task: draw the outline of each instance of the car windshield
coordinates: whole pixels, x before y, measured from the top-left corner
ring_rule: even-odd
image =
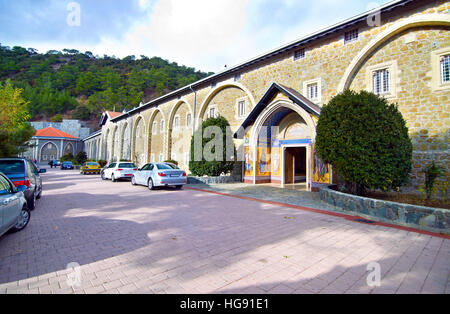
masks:
[[[169,169],[173,169],[173,168],[166,164],[158,164],[156,165],[159,170],[163,170],[167,169],[171,170]]]
[[[117,166],[120,168],[136,168],[136,166],[132,163],[121,163]]]
[[[3,160],[1,161],[0,162],[0,172],[2,172],[7,175],[18,174],[24,174],[25,172],[25,166],[23,161],[21,160]]]
[[[72,162],[63,162],[64,165],[72,165]]]
[[[92,166],[97,166],[98,164],[94,162],[88,162],[87,165]]]

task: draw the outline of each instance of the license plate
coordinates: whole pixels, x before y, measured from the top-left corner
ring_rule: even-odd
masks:
[[[170,175],[170,177],[180,177],[177,175]]]

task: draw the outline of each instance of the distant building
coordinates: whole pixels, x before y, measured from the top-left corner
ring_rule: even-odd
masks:
[[[51,127],[69,134],[78,138],[82,139],[90,135],[91,129],[83,126],[79,120],[68,120],[64,119],[62,122],[31,122],[30,124],[37,130],[45,129],[46,128]]]
[[[102,160],[109,160],[110,156],[106,148],[106,143],[101,141],[102,135],[102,131],[100,130],[93,133],[83,139],[84,145],[84,149],[89,159]],[[125,143],[121,143],[121,160],[131,160],[131,143],[129,139],[131,138],[131,133],[130,135],[131,128],[126,129],[128,130],[123,130],[124,134],[124,139]],[[109,111],[105,111],[102,115],[100,119],[99,127],[102,128],[106,124],[112,119],[116,118],[127,113],[123,112],[124,113]],[[117,143],[118,138],[115,139]]]
[[[79,120],[64,120],[60,123],[48,122],[31,122],[31,124],[37,131],[30,142],[35,146],[23,154],[23,156],[36,161],[40,164],[46,164],[51,160],[55,160],[60,158],[66,154],[70,154],[75,155],[81,151],[83,151],[83,143],[82,139],[90,134],[91,130],[88,128],[82,127]]]

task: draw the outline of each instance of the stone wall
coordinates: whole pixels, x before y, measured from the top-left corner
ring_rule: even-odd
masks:
[[[419,206],[366,198],[339,192],[323,186],[320,190],[320,198],[324,201],[338,208],[343,212],[350,212],[358,215],[364,217],[378,221],[426,230],[441,233],[450,234],[450,210]]]
[[[82,139],[88,137],[91,132],[91,128],[82,127],[80,120],[67,120],[65,119],[61,122],[31,122],[30,124],[37,130],[43,129],[48,127],[52,127],[79,138]]]

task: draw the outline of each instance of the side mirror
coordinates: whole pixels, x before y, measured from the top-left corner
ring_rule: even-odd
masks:
[[[47,172],[46,169],[39,169],[39,173],[46,173]]]
[[[27,187],[24,185],[20,185],[16,187],[16,191],[19,192],[23,192],[27,190]]]

